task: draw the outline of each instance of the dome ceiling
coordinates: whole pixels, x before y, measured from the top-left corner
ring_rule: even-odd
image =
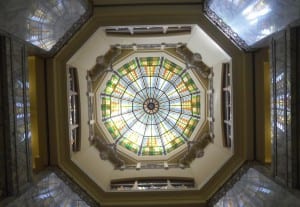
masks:
[[[47,71],[49,82],[49,119],[51,158],[51,163],[56,164],[70,176],[102,206],[136,206],[145,204],[154,205],[200,206],[205,203],[244,161],[252,149],[247,140],[252,136],[251,126],[252,122],[251,99],[246,92],[252,85],[251,78],[247,56],[230,42],[203,14],[203,8],[201,4],[167,5],[151,5],[94,7],[92,16],[89,20],[51,60],[46,64],[52,69]],[[144,162],[149,158],[158,157],[162,155],[144,156],[139,156],[123,147],[112,144],[114,140],[108,130],[101,130],[99,122],[101,115],[101,92],[105,87],[112,69],[117,70],[130,61],[124,56],[124,62],[107,61],[106,54],[110,50],[112,45],[131,45],[133,50],[139,50],[139,45],[161,45],[156,49],[162,51],[162,46],[170,44],[176,45],[180,43],[185,44],[190,53],[182,58],[182,63],[175,63],[184,68],[195,65],[200,58],[214,72],[207,76],[207,72],[191,69],[196,76],[202,76],[212,80],[209,86],[208,81],[201,80],[202,85],[207,87],[205,92],[200,92],[200,118],[199,122],[204,121],[194,129],[195,137],[191,136],[191,141],[164,155],[170,159],[158,160],[150,165]],[[194,189],[165,189],[158,192],[117,192],[112,190],[111,183],[131,179],[142,180],[157,179],[162,177],[166,180],[178,179],[194,181]],[[233,86],[225,89],[234,93],[232,104],[234,104],[233,113],[234,120],[233,127],[232,147],[225,147],[223,141],[222,95],[223,91],[222,80],[223,63],[227,63],[232,74]],[[65,68],[76,68],[78,75],[79,120],[78,125],[80,129],[78,134],[81,139],[80,150],[75,152],[72,150],[70,132],[74,129],[70,125],[70,115],[68,75]],[[141,25],[146,29],[153,27],[162,26],[164,32],[167,27],[192,25],[192,32],[179,34],[163,33],[152,35],[140,35],[130,34],[126,36],[117,34],[107,35],[106,30],[107,26],[117,28],[127,26],[131,28]],[[120,168],[108,160],[115,150],[119,151],[120,158],[130,160],[123,151],[133,154],[137,160],[125,165],[120,161]],[[201,142],[202,137],[199,133],[213,123],[212,135],[213,140],[207,143]],[[90,80],[89,76],[94,69],[100,69],[104,66],[101,70],[109,73],[100,73]],[[187,164],[184,168],[172,165],[172,161],[178,163],[183,158]],[[185,149],[198,159],[190,159],[181,148],[186,144]],[[163,57],[148,50],[144,57]],[[102,62],[106,64],[99,65],[99,56],[103,56]],[[172,157],[174,153],[179,155],[175,161]],[[207,107],[203,107],[202,101],[206,102]],[[191,65],[184,65],[188,59]],[[171,57],[165,59],[175,62]],[[98,140],[106,140],[100,144]],[[205,149],[199,150],[205,144]],[[103,80],[98,83],[98,78]],[[197,53],[202,55],[197,57]],[[99,85],[103,84],[103,89]],[[100,93],[96,92],[98,88]]]
[[[213,111],[209,111],[212,107],[208,108],[208,103],[213,104],[211,96],[213,87],[212,76],[215,76],[218,80],[221,73],[221,61],[228,60],[228,56],[214,44],[209,44],[210,40],[200,28],[194,27],[192,34],[185,34],[156,37],[152,38],[146,37],[118,37],[105,34],[105,28],[100,28],[74,56],[67,63],[78,70],[80,90],[81,120],[81,150],[72,155],[74,162],[86,171],[90,167],[83,167],[84,157],[93,160],[94,166],[111,163],[114,169],[130,170],[138,168],[143,169],[164,169],[169,168],[181,170],[185,167],[187,170],[184,177],[190,177],[188,172],[194,159],[209,160],[210,156],[206,157],[207,148],[217,146],[225,161],[231,154],[230,150],[223,149],[221,129],[219,124],[212,127],[212,116],[219,117],[220,113],[218,107]],[[100,52],[96,46],[95,42],[107,42],[102,45]],[[97,151],[101,156],[87,155]],[[211,66],[202,61],[202,55]],[[201,46],[197,46],[198,42],[205,42]],[[201,49],[192,51],[188,47]],[[88,94],[88,103],[84,91]],[[151,177],[157,174],[152,173]],[[218,119],[217,123],[222,121]],[[215,56],[214,60],[211,55]]]
[[[219,99],[222,89],[221,81],[222,77],[222,63],[231,61],[231,57],[197,25],[191,25],[193,30],[189,33],[173,34],[159,34],[155,36],[130,36],[108,35],[103,26],[94,29],[77,50],[70,52],[71,56],[62,56],[66,67],[77,68],[78,74],[80,107],[81,147],[79,152],[70,152],[70,157],[65,159],[75,171],[79,170],[83,180],[87,178],[94,189],[112,195],[111,182],[132,179],[173,179],[194,180],[194,188],[186,196],[194,195],[199,199],[196,193],[209,190],[205,187],[210,180],[215,180],[220,178],[215,176],[232,157],[234,149],[224,147],[223,142],[221,109]],[[169,193],[160,192],[159,194],[177,195],[179,193]],[[134,130],[136,137],[129,135]],[[212,122],[214,127],[210,128]]]
[[[162,57],[140,57],[131,60],[109,74],[109,80],[106,82],[104,90],[101,91],[101,105],[102,115],[101,119],[116,144],[130,151],[139,156],[146,156],[165,155],[183,145],[189,141],[194,130],[199,122],[200,116],[200,91],[197,85],[200,85],[199,81],[191,77],[190,72],[166,58]]]
[[[96,117],[96,125],[93,129],[95,136],[91,139],[97,142],[96,146],[102,154],[102,158],[111,157],[116,157],[110,160],[118,167],[139,162],[152,164],[159,160],[175,164],[183,153],[188,153],[188,148],[192,142],[199,140],[203,133],[207,133],[206,116],[207,112],[205,95],[207,88],[206,78],[193,72],[192,67],[188,67],[181,50],[187,46],[179,44],[155,44],[149,45],[143,44],[139,45],[115,45],[102,56],[97,57],[97,63],[89,73],[91,81],[95,101],[90,101],[93,111],[97,113],[91,117]],[[203,62],[202,67],[210,70]],[[110,58],[112,62],[108,65]],[[207,136],[208,143],[210,138]],[[104,151],[108,152],[109,156]]]

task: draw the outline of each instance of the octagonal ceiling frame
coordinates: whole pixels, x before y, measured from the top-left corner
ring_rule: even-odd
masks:
[[[98,107],[94,104],[95,94],[99,87],[99,83],[104,83],[104,74],[111,72],[112,65],[123,60],[136,53],[145,52],[145,50],[153,52],[157,51],[162,52],[166,52],[175,57],[181,59],[183,58],[187,69],[196,72],[197,79],[200,79],[200,85],[205,84],[203,97],[207,103],[206,97],[208,97],[206,93],[209,83],[212,79],[207,77],[212,75],[212,71],[204,62],[203,64],[200,54],[194,54],[183,44],[163,44],[147,45],[120,45],[112,46],[104,55],[97,58],[96,64],[92,69],[88,71],[89,97],[89,122],[90,140],[100,152],[101,159],[110,161],[116,168],[125,169],[135,167],[126,160],[130,159],[124,151],[119,157],[115,144],[108,141],[105,142],[103,138],[107,136],[100,130],[101,126],[95,128],[95,120],[96,116],[94,114]],[[211,126],[205,121],[197,129],[198,132],[193,136],[194,138],[186,143],[187,149],[176,149],[176,155],[175,152],[163,159],[156,160],[156,157],[151,157],[151,160],[141,160],[135,159],[134,166],[140,163],[143,169],[149,165],[152,168],[169,168],[169,164],[171,168],[182,168],[189,167],[189,164],[196,158],[201,158],[204,154],[204,149],[213,139],[213,134]],[[204,111],[205,111],[203,119],[206,120],[207,114],[207,106]],[[148,164],[143,164],[144,162]]]
[[[170,205],[200,206],[205,205],[206,201],[229,179],[233,172],[243,164],[246,159],[252,159],[253,155],[253,98],[248,93],[252,91],[252,87],[251,56],[240,50],[235,46],[201,13],[202,9],[201,5],[164,5],[160,6],[140,6],[131,8],[127,6],[125,10],[121,7],[95,7],[93,16],[89,20],[58,53],[54,58],[47,61],[47,83],[49,120],[50,164],[57,165],[75,181],[98,202],[103,206],[139,205],[144,204],[152,205],[157,204],[169,206]],[[102,189],[80,169],[73,163],[70,157],[68,134],[68,124],[67,87],[65,83],[66,79],[66,72],[65,67],[68,60],[95,31],[99,26],[112,25],[118,25],[121,23],[125,25],[144,24],[166,24],[193,23],[197,24],[232,57],[233,102],[234,106],[233,112],[235,145],[234,150],[234,154],[205,184],[201,189],[192,191],[164,192],[145,192],[133,193],[127,192],[117,193],[107,193]]]

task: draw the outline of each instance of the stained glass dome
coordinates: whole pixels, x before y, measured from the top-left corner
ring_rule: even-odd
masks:
[[[139,156],[146,156],[165,155],[185,144],[190,139],[192,134],[200,119],[200,91],[188,70],[185,69],[164,57],[136,57],[119,68],[113,71],[101,93],[101,105],[102,121],[116,144],[134,153]]]

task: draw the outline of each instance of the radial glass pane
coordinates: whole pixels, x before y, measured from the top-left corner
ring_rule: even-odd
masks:
[[[117,145],[126,149],[139,156],[148,156],[165,155],[183,145],[191,136],[200,119],[200,93],[198,88],[189,73],[180,66],[169,60],[161,57],[144,57],[133,59],[113,72],[110,78],[106,83],[105,87],[100,95],[102,102],[101,106],[102,114],[102,118],[108,131],[115,141]]]

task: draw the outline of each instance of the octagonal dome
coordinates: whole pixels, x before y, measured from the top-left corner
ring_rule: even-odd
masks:
[[[187,70],[183,63],[170,57],[166,57],[166,54],[162,53],[158,56],[149,57],[138,53],[127,58],[123,61],[115,66],[102,83],[97,93],[101,98],[101,102],[100,125],[105,126],[105,130],[109,132],[110,136],[109,142],[118,145],[121,149],[126,148],[125,152],[139,156],[160,156],[169,154],[175,150],[179,150],[187,147],[187,142],[193,139],[195,128],[199,126],[200,122],[200,94],[203,89],[200,83],[191,70]]]
[[[80,101],[80,128],[81,146],[80,151],[75,152],[71,150],[65,157],[65,150],[60,156],[65,159],[60,159],[62,167],[67,162],[66,170],[72,168],[73,172],[79,173],[87,190],[91,185],[95,191],[91,192],[95,197],[104,195],[99,200],[101,204],[114,204],[115,200],[110,198],[117,197],[118,203],[128,200],[129,205],[138,203],[142,200],[152,203],[154,192],[140,192],[143,198],[137,197],[129,192],[115,192],[110,184],[131,180],[173,179],[190,180],[194,181],[194,187],[189,189],[174,189],[168,188],[155,193],[156,197],[162,200],[153,203],[159,203],[167,197],[166,202],[173,204],[179,201],[186,201],[185,197],[194,198],[196,203],[200,203],[208,198],[223,181],[224,177],[219,176],[221,171],[228,173],[243,161],[236,152],[244,146],[240,139],[234,140],[234,144],[229,147],[224,146],[222,107],[221,97],[224,90],[222,83],[223,77],[223,64],[228,63],[230,71],[232,63],[236,68],[242,68],[242,63],[239,50],[232,49],[224,51],[221,47],[226,43],[218,38],[212,39],[197,25],[191,25],[192,29],[190,33],[151,35],[112,35],[107,33],[107,28],[94,20],[90,21],[96,25],[88,25],[93,28],[89,34],[81,33],[85,38],[75,50],[67,49],[71,53],[67,56],[61,55],[55,59],[56,63],[62,71],[56,70],[61,75],[64,66],[76,68],[78,75],[79,94],[77,95]],[[200,92],[200,110],[198,122],[187,141],[180,146],[162,155],[139,155],[115,143],[118,138],[113,138],[103,121],[101,106],[105,107],[101,99],[107,97],[101,95],[105,90],[107,83],[118,71],[123,66],[135,59],[139,71],[140,58],[160,58],[161,64],[165,60],[172,62],[184,70],[187,69],[187,73],[192,78]],[[211,71],[210,76],[202,76],[201,71],[191,67],[200,59]],[[148,100],[144,100],[140,106],[141,110],[151,110],[147,113],[158,113],[155,107],[156,102],[152,100],[153,106],[148,106]],[[202,142],[202,131],[213,133],[213,140],[204,146]],[[185,45],[188,56],[182,56],[177,49],[177,45]],[[70,142],[64,141],[63,147],[59,148],[61,152],[70,146]],[[113,50],[111,46],[115,46],[122,51]],[[231,88],[226,86],[226,92],[231,92]],[[118,158],[124,161],[119,166]],[[237,82],[243,85],[242,79]],[[97,142],[99,140],[105,141],[103,143]],[[214,127],[209,128],[212,122]],[[115,55],[120,52],[117,59]],[[216,184],[211,187],[211,182]],[[167,47],[173,44],[173,48]],[[240,137],[244,137],[239,132]],[[235,61],[231,58],[232,54]],[[156,45],[155,49],[151,48]]]

